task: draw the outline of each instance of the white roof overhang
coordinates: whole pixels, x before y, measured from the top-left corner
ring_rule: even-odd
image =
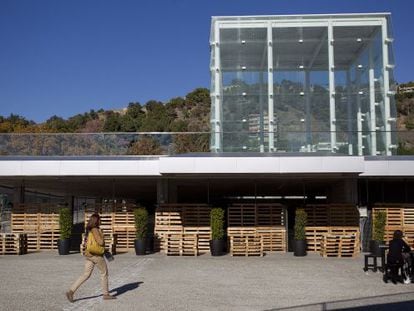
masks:
[[[199,175],[203,176],[220,175],[237,175],[241,174],[254,176],[256,174],[264,175],[311,174],[355,174],[362,177],[399,176],[409,176],[414,177],[414,157],[369,157],[347,156],[234,156],[189,156],[176,157],[124,158],[117,159],[113,157],[109,159],[102,158],[90,159],[50,159],[45,158],[39,159],[0,159],[0,177],[45,176],[146,176],[152,177],[174,175]]]

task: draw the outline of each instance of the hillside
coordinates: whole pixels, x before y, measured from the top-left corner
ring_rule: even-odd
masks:
[[[176,97],[165,103],[152,100],[142,105],[136,102],[129,103],[126,108],[118,110],[93,110],[65,119],[58,116],[52,116],[46,122],[38,124],[17,115],[11,115],[7,117],[0,116],[0,133],[94,133],[117,132],[133,133],[138,132],[210,132],[210,108],[211,104],[209,90],[204,88],[197,88],[183,97]],[[123,148],[123,152],[129,154],[146,154],[200,152],[209,152],[209,134],[201,134],[187,135],[186,134],[157,139],[155,135],[149,136],[132,136],[125,139],[122,145],[118,142],[113,142],[112,150],[107,150],[97,143],[90,139],[75,143],[76,147],[71,147],[70,154],[76,154],[84,152],[84,148],[88,148],[91,154],[112,154],[116,148]],[[398,144],[398,154],[414,154],[414,93],[407,92],[396,94],[397,118]],[[31,145],[31,154],[45,154],[45,150],[53,154],[62,154],[55,145],[62,145],[62,141],[55,138],[49,137],[47,141],[31,140],[26,143],[18,142],[8,142],[7,148],[0,149],[0,154],[26,154],[27,145]],[[285,103],[291,108],[293,115],[296,110],[295,103]],[[405,84],[401,84],[400,87],[411,86],[413,82]],[[165,149],[167,145],[174,150]],[[316,125],[320,120],[313,120]],[[323,116],[323,111],[318,115]]]

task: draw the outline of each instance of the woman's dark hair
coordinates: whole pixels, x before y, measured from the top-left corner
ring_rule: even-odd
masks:
[[[99,222],[100,218],[99,214],[95,213],[96,214],[91,215],[88,222],[86,227],[86,231],[88,232],[93,228],[99,228]]]
[[[403,232],[400,230],[395,230],[393,236],[394,239],[402,239],[403,235]]]

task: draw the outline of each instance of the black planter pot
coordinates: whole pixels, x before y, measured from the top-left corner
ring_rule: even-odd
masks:
[[[383,241],[370,240],[369,243],[369,247],[371,254],[376,255],[374,256],[380,257],[381,255],[381,248],[378,246],[383,245],[386,243]]]
[[[136,255],[145,255],[146,253],[146,240],[136,240],[138,239],[134,240],[134,244],[135,250]]]
[[[59,255],[68,255],[70,250],[70,239],[65,239],[63,240],[58,240],[58,251]]]
[[[214,256],[222,256],[223,254],[224,245],[225,245],[224,240],[210,240],[210,247],[211,255]]]
[[[306,256],[307,252],[306,251],[306,240],[294,240],[294,256]]]

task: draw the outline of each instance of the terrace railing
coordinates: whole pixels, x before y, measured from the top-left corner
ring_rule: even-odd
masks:
[[[354,132],[337,131],[335,147],[330,144],[331,131],[280,131],[272,133],[273,143],[269,143],[269,132],[247,131],[242,131],[228,132],[217,134],[210,132],[133,132],[99,133],[0,133],[0,157],[5,156],[106,156],[151,155],[173,155],[196,152],[273,152],[314,153],[330,155],[334,154],[345,155],[385,155],[408,154],[414,150],[414,131],[391,131],[394,143],[386,147],[383,143],[386,132],[376,131],[374,136],[371,132]],[[375,146],[372,140],[376,137]],[[220,142],[216,141],[219,136]]]

